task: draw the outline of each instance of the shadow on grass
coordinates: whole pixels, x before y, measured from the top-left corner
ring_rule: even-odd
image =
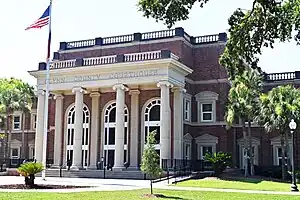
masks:
[[[232,181],[241,182],[248,183],[257,184],[263,182],[261,181],[265,181],[263,179],[259,178],[253,178],[237,177],[220,177],[221,180],[228,181]]]
[[[149,198],[155,198],[166,199],[170,199],[185,200],[189,200],[189,199],[173,196],[168,196],[161,194],[154,194],[152,195],[148,194],[143,196]]]

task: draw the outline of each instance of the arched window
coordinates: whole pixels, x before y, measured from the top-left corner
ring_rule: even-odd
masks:
[[[90,113],[88,108],[85,104],[83,107],[83,123],[82,142],[82,164],[85,169],[88,165],[89,151],[89,134],[90,130],[89,129],[90,117]],[[75,120],[75,105],[72,105],[67,112],[67,135],[66,140],[67,145],[66,148],[67,160],[70,160],[72,163],[73,157],[73,150],[74,140]]]
[[[155,135],[156,143],[155,148],[159,155],[160,149],[160,124],[161,126],[160,117],[160,106],[161,102],[160,99],[154,99],[147,103],[144,111],[144,143],[146,143],[148,134],[153,131],[156,130],[156,137]]]
[[[104,140],[104,153],[103,151],[106,166],[112,166],[114,165],[115,143],[115,137],[116,131],[115,133],[116,127],[116,102],[113,102],[107,106],[104,111],[104,136],[103,134]],[[124,161],[125,163],[128,159],[128,150],[127,152],[128,147],[127,143],[128,139],[128,124],[129,118],[128,109],[125,105],[124,110]]]

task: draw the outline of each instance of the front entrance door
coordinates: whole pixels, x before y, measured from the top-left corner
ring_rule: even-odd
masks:
[[[115,137],[116,131],[115,133],[116,127],[116,103],[114,102],[107,106],[107,107],[104,113],[104,149],[103,153],[104,155],[104,161],[105,161],[104,165],[109,167],[113,167],[114,166],[115,148]],[[124,109],[124,118],[125,116],[124,123],[124,153],[124,164],[128,159],[127,143],[128,139],[128,118],[129,120],[128,110],[126,106]]]
[[[69,110],[67,118],[67,138],[66,155],[67,163],[72,165],[73,157],[74,133],[75,129],[75,106],[72,106]],[[82,155],[81,159],[83,168],[87,168],[88,164],[89,152],[89,126],[90,116],[88,108],[85,104],[83,110],[83,123],[82,142]]]

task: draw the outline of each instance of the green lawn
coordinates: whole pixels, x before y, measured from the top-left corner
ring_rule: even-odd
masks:
[[[127,199],[131,200],[142,199],[150,199],[142,197],[142,195],[149,192],[149,190],[136,190],[132,191],[125,191],[103,192],[93,192],[71,193],[36,193],[32,192],[28,193],[0,193],[0,200],[28,200],[32,199],[37,200],[78,200],[76,199],[85,200],[99,200],[103,199],[108,200],[123,200]],[[234,193],[211,192],[191,191],[182,191],[160,190],[154,190],[153,192],[165,195],[165,198],[160,198],[163,199],[202,200],[233,200],[231,199],[238,200],[295,200],[300,198],[299,196],[275,195],[252,194]]]
[[[217,179],[219,180],[211,179],[201,179],[199,180],[189,180],[178,183],[177,182],[177,186],[191,187],[212,188],[232,189],[249,190],[254,190],[275,191],[290,191],[290,184],[288,183],[284,183],[268,181],[252,179],[242,179],[234,181],[223,180]]]

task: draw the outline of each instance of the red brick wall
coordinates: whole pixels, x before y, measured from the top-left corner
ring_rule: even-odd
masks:
[[[212,45],[207,45],[199,46],[198,48],[194,48],[193,55],[194,61],[193,68],[191,68],[195,71],[187,77],[190,78],[194,80],[209,80],[214,79],[227,78],[227,76],[226,71],[224,67],[220,66],[219,62],[219,58],[222,53],[224,48],[224,44],[216,44]]]
[[[129,53],[145,52],[150,51],[155,51],[167,49],[179,57],[180,61],[181,62],[195,71],[191,74],[187,76],[194,80],[205,80],[227,78],[227,74],[225,68],[219,65],[219,58],[223,51],[225,46],[224,43],[218,43],[211,45],[200,45],[192,47],[188,45],[184,42],[180,40],[176,40],[178,41],[174,41],[151,43],[147,43],[132,45],[121,47],[114,47],[95,50],[89,50],[73,52],[67,53],[69,52],[61,53],[59,59],[64,60],[80,58],[96,57]]]

